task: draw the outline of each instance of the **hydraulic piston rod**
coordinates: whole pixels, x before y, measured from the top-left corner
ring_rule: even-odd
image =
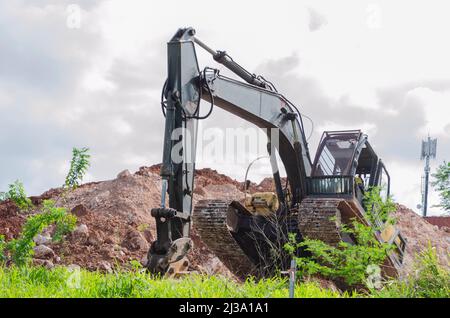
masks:
[[[235,62],[233,60],[225,51],[217,51],[211,48],[203,42],[194,36],[193,41],[212,55],[214,60],[219,63],[223,65],[250,84],[264,88],[268,88],[267,84],[259,79],[256,75],[251,73]]]

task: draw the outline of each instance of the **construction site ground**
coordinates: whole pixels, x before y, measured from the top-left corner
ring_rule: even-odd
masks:
[[[52,267],[57,265],[78,266],[91,270],[111,272],[117,267],[126,268],[132,266],[131,261],[138,261],[145,265],[147,251],[151,243],[155,238],[155,221],[150,215],[150,210],[160,205],[161,185],[158,166],[140,168],[134,175],[127,170],[122,172],[113,180],[85,184],[72,191],[65,191],[61,189],[52,189],[39,196],[30,197],[37,208],[27,212],[21,212],[11,201],[0,203],[0,235],[4,235],[7,240],[17,237],[25,220],[30,214],[39,213],[39,206],[43,200],[52,199],[60,206],[65,207],[78,218],[77,229],[67,236],[63,242],[55,244],[51,241],[52,227],[34,239],[36,243],[34,263]],[[450,229],[438,227],[429,223],[410,209],[399,204],[396,214],[397,225],[407,240],[407,246],[402,277],[413,272],[414,255],[430,245],[435,248],[443,266],[449,270],[448,253],[450,249]],[[196,172],[194,203],[204,199],[244,199],[243,183],[210,169],[203,169]],[[194,223],[192,233],[194,248],[189,255],[190,270],[208,274],[221,275],[232,277],[231,273],[205,245],[197,234]],[[270,190],[272,186],[271,179],[265,179],[259,184],[251,183],[251,191],[259,191]]]

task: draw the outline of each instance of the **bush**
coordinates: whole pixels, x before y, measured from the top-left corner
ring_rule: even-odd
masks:
[[[375,231],[382,230],[385,223],[386,224],[394,224],[396,220],[392,217],[392,213],[396,210],[395,204],[391,197],[388,197],[384,202],[380,194],[382,189],[379,187],[372,187],[370,190],[365,192],[364,199],[364,204],[366,213],[365,215],[371,226]]]
[[[81,149],[73,148],[70,168],[65,181],[65,187],[69,189],[74,189],[78,187],[81,183],[84,176],[87,170],[90,165],[89,158],[90,160],[90,155],[88,154],[89,148],[83,148]]]
[[[450,162],[444,162],[444,163],[438,167],[435,174],[432,175],[434,179],[432,183],[433,187],[439,192],[440,200],[440,205],[436,206],[441,207],[446,211],[450,213]]]
[[[1,191],[0,196],[0,201],[10,200],[14,202],[20,210],[27,210],[33,208],[33,205],[31,201],[27,196],[24,188],[23,183],[18,180],[17,179],[14,183],[9,185],[9,189],[6,193]]]
[[[439,259],[434,248],[429,244],[428,248],[418,254],[415,261],[414,267],[415,271],[415,275],[408,276],[405,281],[391,281],[381,290],[374,293],[374,296],[379,297],[400,297],[423,298],[450,298],[450,273],[439,264]]]
[[[296,260],[300,275],[319,275],[340,281],[341,279],[350,286],[358,286],[365,285],[366,287],[373,288],[371,279],[373,274],[380,268],[393,248],[390,244],[379,242],[373,232],[379,230],[381,226],[376,225],[375,219],[380,218],[384,221],[393,223],[393,220],[390,215],[393,211],[395,207],[391,199],[383,202],[379,194],[379,188],[374,188],[366,193],[365,200],[367,206],[366,211],[366,216],[371,225],[365,225],[353,219],[350,225],[342,225],[341,232],[346,233],[353,238],[356,244],[353,244],[342,241],[335,246],[331,245],[319,240],[305,238],[302,242],[297,242],[295,235],[290,234],[289,241],[284,247]],[[309,258],[295,257],[295,253],[299,248],[303,248],[312,254]],[[376,278],[380,280],[381,276]]]
[[[4,238],[0,237],[0,253],[2,261],[10,260],[19,266],[25,265],[30,261],[33,254],[33,248],[35,244],[33,240],[35,236],[41,233],[46,228],[52,224],[56,224],[55,232],[53,238],[54,241],[60,241],[64,235],[75,229],[76,217],[67,213],[65,208],[56,207],[54,202],[50,200],[43,201],[42,213],[34,215],[28,218],[19,237],[8,242],[4,242]]]

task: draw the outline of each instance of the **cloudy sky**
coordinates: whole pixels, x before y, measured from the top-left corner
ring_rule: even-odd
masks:
[[[90,146],[93,159],[87,180],[111,179],[124,169],[134,170],[141,166],[161,162],[163,118],[160,112],[159,95],[166,76],[166,43],[179,27],[192,26],[196,28],[198,37],[216,49],[224,49],[248,69],[268,78],[314,122],[314,128],[306,121],[306,131],[314,130],[310,142],[313,155],[322,131],[329,129],[363,129],[391,172],[393,193],[396,200],[413,208],[420,202],[420,186],[423,164],[420,160],[420,141],[429,134],[438,140],[438,159],[432,162],[434,168],[445,159],[450,161],[450,45],[448,39],[450,4],[446,1],[241,1],[231,0],[215,4],[210,1],[126,1],[2,0],[0,7],[0,190],[16,179],[22,180],[30,194],[37,194],[63,183],[73,147]],[[217,108],[204,126],[220,128],[247,127],[246,123]],[[213,160],[200,163],[243,180],[246,164],[217,162]],[[203,53],[199,52],[201,66],[209,65],[224,70]],[[437,193],[431,193],[431,204],[438,204]],[[440,214],[439,208],[431,208],[433,214]]]

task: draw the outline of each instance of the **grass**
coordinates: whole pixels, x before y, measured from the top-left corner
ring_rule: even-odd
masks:
[[[66,268],[60,267],[49,270],[42,267],[14,267],[8,268],[0,267],[0,298],[135,298],[178,298],[182,297],[191,298],[286,298],[288,294],[288,283],[286,279],[276,278],[262,280],[257,282],[250,280],[240,284],[221,277],[211,276],[193,275],[180,279],[151,278],[148,274],[139,271],[131,272],[121,272],[110,274],[104,274],[97,272],[90,272],[83,270],[71,272]],[[345,293],[341,295],[337,292],[321,288],[317,283],[310,282],[298,284],[295,290],[295,297],[304,298],[323,298],[356,297],[359,295]]]
[[[146,273],[136,264],[132,265],[135,270],[129,271],[122,270],[111,274],[82,270],[72,271],[65,267],[56,267],[50,270],[43,267],[20,267],[16,266],[6,267],[0,266],[0,298],[284,298],[288,297],[288,281],[284,278],[268,278],[258,281],[249,279],[244,283],[238,283],[219,276],[190,275],[180,279],[155,278]],[[342,293],[322,288],[314,281],[297,283],[295,290],[295,298],[342,298],[357,297],[380,298],[450,298],[450,272],[439,265],[438,257],[435,250],[430,246],[416,256],[415,273],[402,280],[393,280],[385,283],[382,289],[362,292]]]

